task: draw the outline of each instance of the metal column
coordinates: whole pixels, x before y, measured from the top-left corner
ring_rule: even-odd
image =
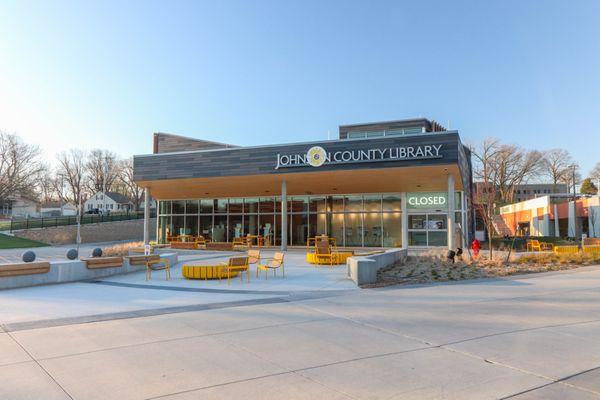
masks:
[[[454,178],[452,174],[448,174],[448,206],[447,223],[448,249],[453,250],[455,247],[455,217],[455,185]]]
[[[406,192],[401,192],[401,241],[403,250],[408,248],[408,211],[407,196]]]
[[[553,209],[554,215],[554,223],[555,231],[554,236],[556,237],[560,237],[560,229],[558,212],[558,208],[556,202],[553,206],[554,210]]]
[[[281,251],[287,251],[288,236],[288,232],[287,209],[287,188],[286,181],[282,181],[281,192]]]
[[[150,192],[148,187],[144,188],[144,200],[145,198],[144,206],[144,228],[143,237],[144,245],[148,245],[149,243],[149,229],[150,207]]]

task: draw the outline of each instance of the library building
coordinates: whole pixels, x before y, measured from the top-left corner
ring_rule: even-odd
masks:
[[[471,195],[472,187],[471,155],[456,130],[448,130],[433,120],[415,119],[339,126],[339,138],[333,140],[253,146],[239,146],[157,132],[153,138],[153,154],[134,156],[134,177],[139,186],[144,188],[146,197],[157,199],[157,240],[163,243],[174,237],[200,237],[211,242],[234,242],[244,238],[255,238],[265,246],[275,246],[285,249],[289,246],[306,246],[310,238],[325,235],[336,240],[337,246],[379,248],[403,247],[408,248],[444,247],[452,249],[464,246],[472,235]]]

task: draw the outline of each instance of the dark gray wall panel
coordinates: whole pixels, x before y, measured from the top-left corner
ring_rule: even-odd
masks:
[[[281,174],[297,172],[306,172],[379,168],[427,165],[458,164],[461,168],[463,182],[470,177],[470,161],[463,149],[457,132],[445,132],[420,135],[397,137],[389,137],[355,140],[342,140],[255,147],[248,147],[135,156],[134,161],[134,176],[136,181],[160,180],[167,179],[236,176],[268,174]],[[317,168],[308,166],[276,169],[277,154],[295,154],[306,153],[311,146],[321,146],[328,152],[351,150],[368,150],[374,148],[385,148],[426,145],[441,145],[441,153],[444,157],[435,159],[401,160],[333,165],[324,165]]]

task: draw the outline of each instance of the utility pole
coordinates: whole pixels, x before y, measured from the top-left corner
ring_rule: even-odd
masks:
[[[81,219],[82,211],[81,196],[79,196],[79,200],[77,208],[77,235],[76,239],[77,247],[77,254],[79,254],[79,252],[81,241]]]
[[[574,164],[571,165],[572,174],[573,192],[573,200],[575,203],[576,199],[576,186],[575,177],[576,165]]]

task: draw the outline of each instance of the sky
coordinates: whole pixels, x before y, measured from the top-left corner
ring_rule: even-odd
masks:
[[[20,135],[26,142],[38,144],[49,161],[55,159],[56,153],[71,148],[106,148],[124,157],[152,152],[152,132],[165,132],[241,145],[273,144],[334,138],[341,124],[425,117],[459,131],[464,143],[475,144],[490,136],[531,149],[566,148],[586,173],[600,160],[600,1],[510,1],[341,1],[311,0],[291,1],[22,1],[0,1],[0,130]]]

